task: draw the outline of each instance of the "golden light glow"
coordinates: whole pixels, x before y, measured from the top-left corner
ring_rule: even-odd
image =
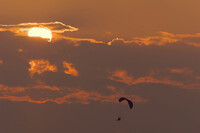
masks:
[[[67,69],[63,71],[65,72],[63,73],[71,75],[75,77],[76,77],[80,74],[79,73],[76,69],[75,66],[74,68],[72,63],[69,63],[65,61],[63,61],[63,67]]]
[[[51,30],[45,27],[34,27],[30,29],[29,28],[28,35],[30,37],[40,37],[45,39],[49,39],[48,40],[50,43],[52,38],[52,34]]]
[[[40,75],[41,74],[44,72],[49,71],[53,72],[57,72],[57,67],[55,65],[51,65],[49,61],[47,60],[39,59],[41,60],[33,60],[29,61],[30,68],[29,69],[30,75],[31,77],[36,73]]]

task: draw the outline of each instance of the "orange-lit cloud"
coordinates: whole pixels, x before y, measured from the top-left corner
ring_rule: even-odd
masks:
[[[77,75],[78,77],[79,73],[73,65],[72,63],[69,63],[65,61],[63,61],[63,68],[65,68],[64,73],[67,74],[71,75],[76,77]]]
[[[0,99],[8,100],[16,102],[19,101],[17,102],[24,101],[25,101],[33,103],[38,103],[39,104],[47,102],[48,101],[42,100],[34,100],[31,98],[29,97],[31,96],[16,96],[2,95],[4,96],[0,96]]]
[[[73,27],[69,25],[67,25],[61,22],[49,22],[47,23],[22,23],[14,25],[0,25],[0,31],[9,31],[13,33],[18,36],[28,36],[28,33],[31,28],[35,27],[46,28],[50,29],[54,37],[59,37],[59,34],[61,34],[65,32],[71,32],[76,31],[79,29],[74,27]],[[59,38],[55,38],[53,39],[57,39]]]
[[[45,23],[22,23],[14,25],[0,25],[0,31],[9,31],[13,33],[18,36],[28,36],[28,33],[30,29],[34,27],[47,28],[52,32],[53,36],[52,41],[54,41],[62,39],[71,41],[76,43],[76,45],[79,45],[78,41],[79,42],[87,41],[91,43],[95,43],[106,44],[111,45],[117,41],[121,41],[126,44],[130,44],[142,46],[140,45],[157,45],[161,46],[162,45],[174,43],[179,42],[183,42],[183,43],[197,47],[200,47],[200,43],[195,41],[194,39],[196,38],[200,38],[200,33],[194,34],[176,34],[165,32],[159,32],[159,34],[155,36],[139,37],[135,37],[131,40],[125,40],[122,38],[116,38],[107,43],[104,42],[100,40],[99,41],[91,38],[75,38],[67,36],[63,36],[65,35],[62,33],[69,32],[77,31],[79,30],[78,28],[67,25],[61,22],[49,22]],[[110,32],[106,32],[106,34],[113,34]]]
[[[16,51],[20,52],[23,52],[23,49],[19,49]]]
[[[3,60],[0,60],[0,65],[3,64]]]
[[[190,70],[186,68],[180,68],[182,69],[178,68],[174,68],[170,70],[171,73],[180,74],[184,74],[186,76],[193,75],[193,74],[192,70]]]
[[[13,94],[20,93],[25,91],[25,88],[21,87],[10,87],[0,84],[0,88],[1,94],[5,94],[3,95],[9,94]]]
[[[109,79],[119,82],[126,83],[124,84],[132,85],[134,82],[134,78],[130,76],[128,76],[127,72],[122,70],[119,70],[115,71],[111,74],[113,75],[109,77]]]
[[[65,102],[69,103],[73,103],[73,100],[71,99],[77,99],[74,101],[79,102],[83,104],[88,104],[92,101],[107,102],[112,102],[110,103],[117,102],[118,102],[118,98],[122,95],[122,93],[107,95],[103,95],[97,92],[90,92],[78,90],[78,91],[70,93],[70,94],[63,96],[65,97],[55,99],[58,101],[56,103],[60,104]],[[123,96],[129,97],[131,99],[135,102],[140,103],[144,103],[149,101],[147,100],[135,95],[130,95],[124,94]]]
[[[30,66],[29,71],[31,76],[32,76],[36,73],[38,74],[42,74],[44,72],[49,71],[53,72],[57,72],[57,67],[55,65],[51,65],[49,61],[48,60],[44,60],[40,59],[42,60],[30,60],[29,63]]]
[[[60,88],[56,86],[50,86],[46,85],[43,83],[39,83],[38,85],[32,86],[31,87],[32,89],[36,90],[34,89],[41,90],[47,90],[56,91],[60,91]],[[28,88],[26,88],[27,90],[31,88],[30,87]]]
[[[27,29],[34,27],[46,27],[50,29],[53,33],[62,33],[70,31],[70,32],[75,31],[79,30],[78,29],[78,28],[73,27],[69,25],[67,25],[61,22],[49,22],[47,23],[22,23],[14,25],[0,25],[0,31],[10,31],[17,34],[21,32],[27,31]]]
[[[103,44],[104,42],[103,41],[99,41],[94,39],[84,38],[79,38],[65,37],[60,37],[63,39],[69,40],[75,43],[76,45],[74,46],[78,46],[80,44],[77,42],[84,42],[84,41],[92,43],[96,43]]]
[[[173,68],[174,69],[168,69],[167,72],[165,71],[167,70],[161,71],[150,72],[148,75],[137,78],[132,77],[134,76],[129,75],[127,71],[121,70],[114,71],[108,78],[111,80],[129,85],[129,86],[139,84],[147,83],[162,84],[170,85],[179,87],[185,89],[200,89],[200,77],[199,75],[195,75],[191,70],[185,68],[181,69],[177,69]],[[178,75],[182,74],[180,78],[181,79],[183,78],[183,80],[180,80],[177,78],[175,80],[174,75],[171,74],[178,74]],[[159,76],[163,74],[162,73],[167,73],[166,76]]]
[[[140,46],[143,45],[157,45],[161,46],[163,45],[170,44],[178,42],[186,43],[185,44],[194,46],[195,47],[200,47],[200,43],[193,41],[193,39],[198,38],[200,38],[200,33],[194,34],[174,34],[166,32],[159,32],[159,35],[155,36],[141,37],[135,37],[131,40],[125,40],[122,38],[116,38],[106,44],[111,45],[117,41],[121,41],[126,44],[131,44]]]
[[[14,101],[25,101],[33,103],[44,103],[49,101],[54,102],[58,104],[67,103],[71,104],[72,103],[77,103],[88,104],[92,101],[103,102],[117,102],[117,99],[122,95],[128,97],[134,101],[135,102],[140,103],[144,103],[149,101],[138,96],[130,94],[127,94],[123,91],[117,92],[117,91],[112,94],[108,95],[104,95],[100,93],[94,91],[94,92],[85,91],[80,89],[73,88],[59,87],[44,85],[38,85],[26,87],[10,87],[0,84],[0,99],[4,99]],[[31,91],[37,91],[38,95],[43,94],[43,91],[41,91],[45,89],[49,91],[48,93],[47,91],[43,97],[32,96],[31,94]],[[54,97],[52,97],[48,94],[53,94]]]
[[[140,77],[135,79],[135,78],[132,77],[134,76],[129,76],[127,72],[123,70],[116,70],[118,71],[114,71],[110,77],[107,77],[111,80],[124,83],[128,85],[134,85],[142,83],[155,83],[168,84],[178,86],[183,86],[183,84],[175,81],[171,81],[171,80],[167,78],[159,79],[154,78],[152,74],[146,75],[148,76]]]
[[[136,95],[130,94],[126,94],[125,89],[123,88],[117,89],[117,88],[113,86],[109,86],[108,84],[107,89],[112,91],[113,93],[114,91],[114,96],[113,94],[112,98],[113,96],[112,101],[115,100],[113,101],[118,102],[118,98],[122,96],[124,96],[130,99],[136,103],[145,103],[149,101],[148,99],[141,98],[141,97]]]
[[[32,28],[44,28],[49,29],[52,33],[52,39],[48,40],[49,42],[58,40],[63,39],[65,40],[69,40],[73,42],[78,42],[87,41],[93,43],[103,43],[102,41],[98,41],[94,39],[82,38],[77,38],[67,37],[63,35],[63,33],[68,32],[78,31],[78,28],[73,27],[69,25],[67,25],[61,22],[49,22],[47,23],[22,23],[14,25],[0,25],[0,31],[9,31],[13,33],[18,36],[28,36],[29,32]]]

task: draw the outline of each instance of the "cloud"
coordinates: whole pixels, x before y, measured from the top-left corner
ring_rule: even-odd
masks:
[[[14,25],[0,25],[0,31],[9,31],[14,33],[18,35],[26,35],[23,33],[27,33],[28,29],[32,28],[33,27],[47,27],[54,33],[62,33],[70,31],[70,32],[75,31],[79,30],[78,29],[78,28],[73,27],[69,25],[67,25],[61,22],[49,22],[47,23],[22,23]]]
[[[10,87],[0,84],[0,99],[4,99],[14,101],[25,101],[33,103],[45,103],[49,101],[54,102],[58,104],[67,103],[69,104],[76,103],[88,104],[93,101],[102,102],[109,102],[114,103],[112,102],[117,102],[117,98],[121,95],[127,96],[135,102],[140,103],[144,103],[148,101],[149,100],[147,100],[135,95],[126,94],[123,92],[116,92],[112,94],[108,95],[104,95],[100,93],[93,91],[92,92],[86,91],[80,89],[63,87],[50,86],[42,84],[26,87]],[[31,94],[36,92],[36,95]],[[42,97],[40,96],[37,95],[42,95]],[[46,92],[45,93],[45,94],[42,93]]]
[[[146,76],[140,77],[136,79],[135,79],[131,76],[128,75],[126,71],[122,70],[116,70],[118,71],[114,71],[110,77],[107,77],[111,80],[124,83],[128,85],[133,85],[145,83],[153,83],[157,84],[157,83],[170,85],[175,86],[181,86],[185,85],[180,82],[175,81],[171,80],[168,78],[164,77],[159,79],[154,77],[155,73],[153,72],[149,74]]]
[[[66,37],[62,37],[62,39],[70,40],[71,41],[77,44],[74,46],[78,46],[82,43],[80,42],[87,42],[94,43],[101,44],[105,43],[102,41],[98,41],[94,39],[82,38],[78,38]]]
[[[79,73],[76,69],[75,66],[74,68],[72,63],[69,63],[65,61],[63,61],[63,68],[65,68],[64,73],[67,74],[71,75],[76,77],[77,75],[78,77]]]
[[[25,91],[25,88],[21,87],[10,87],[0,84],[0,89],[2,94],[6,95],[7,94],[13,94],[20,93]]]
[[[146,88],[153,88],[160,85],[164,88],[178,88],[180,92],[184,90],[198,90],[200,87],[199,55],[199,48],[188,42],[193,42],[198,43],[199,34],[192,35],[188,34],[174,34],[163,32],[159,35],[150,37],[138,38],[128,41],[119,38],[112,41],[108,44],[94,39],[90,39],[67,37],[62,33],[55,30],[55,34],[61,35],[64,40],[52,42],[52,45],[43,41],[34,41],[27,39],[23,39],[16,37],[7,39],[10,34],[6,32],[1,34],[0,39],[3,43],[0,47],[0,58],[2,61],[0,68],[0,83],[1,91],[0,93],[1,99],[6,99],[14,101],[25,101],[37,103],[44,103],[49,101],[59,103],[79,103],[88,104],[92,102],[114,102],[121,96],[125,96],[131,99],[135,98],[135,102],[144,103],[152,99],[147,96],[155,92],[152,92],[148,94],[138,93],[142,85]],[[35,24],[21,24],[22,28],[26,28]],[[53,24],[47,26],[56,26]]]
[[[45,27],[51,30],[53,38],[52,42],[53,41],[62,40],[60,39],[68,40],[74,42],[87,41],[93,43],[103,43],[102,41],[98,41],[94,39],[82,38],[77,38],[67,37],[62,34],[66,32],[71,32],[78,31],[79,29],[75,27],[73,27],[69,25],[67,25],[61,22],[57,22],[56,20],[56,22],[38,23],[22,23],[14,25],[4,25],[0,24],[0,32],[7,31],[11,32],[18,36],[28,36],[28,32],[31,28],[36,27]]]
[[[39,76],[40,75],[45,72],[57,72],[58,70],[56,65],[51,65],[49,61],[48,60],[40,59],[36,59],[34,60],[30,60],[29,62],[30,68],[28,69],[30,73],[30,76],[33,77],[35,73],[36,75],[36,72]],[[79,73],[72,63],[71,63],[64,61],[63,62],[63,69],[64,69],[63,71],[64,73],[75,77],[79,76]]]
[[[36,73],[40,75],[41,74],[47,71],[56,72],[57,72],[57,67],[55,65],[51,65],[49,61],[47,60],[39,59],[41,60],[30,60],[29,63],[30,66],[29,70],[31,77]]]
[[[141,37],[135,37],[131,40],[125,40],[122,38],[116,38],[106,44],[111,45],[115,43],[120,41],[126,44],[132,45],[136,45],[140,46],[144,45],[148,46],[149,45],[156,45],[160,46],[164,45],[171,44],[179,42],[186,43],[184,44],[190,45],[196,47],[200,47],[200,43],[194,40],[199,39],[200,39],[200,33],[194,34],[176,34],[165,32],[159,32],[159,35],[155,36]]]
[[[170,69],[158,70],[150,72],[148,75],[135,78],[133,76],[129,75],[127,71],[123,70],[117,70],[111,73],[111,76],[108,77],[108,79],[126,84],[130,86],[140,84],[152,83],[153,84],[163,84],[167,85],[176,86],[185,89],[200,89],[200,77],[199,75],[195,75],[193,71],[186,68],[180,68],[182,69],[176,68],[172,68]]]
[[[160,46],[169,44],[173,44],[179,42],[180,42],[196,47],[200,47],[200,44],[198,40],[200,39],[200,33],[194,34],[176,34],[165,32],[159,32],[159,34],[155,36],[139,37],[135,37],[134,36],[132,40],[126,40],[122,38],[115,38],[107,43],[103,41],[90,38],[78,38],[67,36],[66,36],[62,33],[68,32],[72,32],[80,30],[78,28],[67,25],[61,22],[57,22],[37,23],[22,23],[14,25],[0,25],[0,30],[1,32],[5,31],[9,31],[13,33],[18,36],[27,36],[30,29],[30,28],[35,27],[45,27],[51,30],[53,35],[52,41],[54,42],[58,40],[67,40],[72,42],[76,44],[74,45],[77,46],[81,44],[81,42],[87,42],[101,44],[113,45],[117,42],[121,42],[125,44],[132,45],[136,45],[140,46],[144,45],[148,46],[149,45],[156,45]],[[106,32],[106,34],[111,34],[110,32]]]
[[[174,68],[173,70],[173,67],[170,71],[170,73],[178,74],[182,74],[186,76],[194,76],[192,70],[190,70],[186,68]]]

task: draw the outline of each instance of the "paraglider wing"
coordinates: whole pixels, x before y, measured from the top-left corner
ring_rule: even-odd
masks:
[[[127,100],[127,98],[123,97],[122,96],[119,100],[119,102],[123,102],[121,101]]]
[[[129,100],[127,100],[129,104],[130,109],[134,108],[133,107],[133,102]]]
[[[133,107],[133,102],[130,100],[124,97],[121,97],[119,100],[119,102],[121,102],[125,100],[128,102],[130,109],[134,108]]]

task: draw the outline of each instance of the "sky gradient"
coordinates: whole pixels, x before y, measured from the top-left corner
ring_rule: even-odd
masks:
[[[0,53],[0,132],[5,133],[66,133],[115,133],[195,133],[200,131],[199,125],[200,121],[200,64],[199,60],[200,54],[200,19],[198,15],[200,11],[199,5],[200,1],[194,0],[165,0],[161,1],[155,0],[94,0],[48,0],[20,1],[6,0],[0,6]],[[28,37],[28,30],[33,27],[48,27],[52,32],[53,37],[51,41],[42,38]],[[134,107],[131,111],[127,105],[118,103],[118,99],[122,96],[131,99],[134,103]],[[119,115],[123,118],[120,122],[116,120]]]

